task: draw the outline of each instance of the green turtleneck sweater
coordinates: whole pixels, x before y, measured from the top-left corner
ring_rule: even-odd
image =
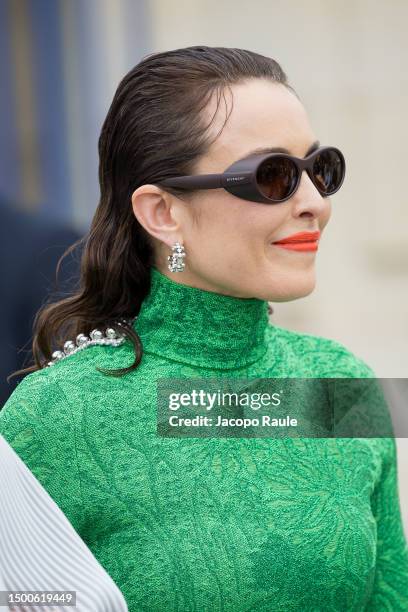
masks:
[[[296,611],[301,612],[390,611],[408,610],[408,555],[399,506],[395,439],[391,438],[284,438],[168,438],[157,436],[156,381],[160,378],[221,377],[258,378],[281,377],[317,378],[336,377],[374,377],[371,368],[336,341],[287,330],[269,322],[266,301],[227,296],[183,285],[181,273],[175,282],[152,268],[151,288],[134,323],[145,349],[138,369],[117,379],[98,372],[95,367],[122,368],[133,362],[133,345],[89,347],[27,377],[21,382],[0,413],[0,431],[58,504],[91,551],[121,589],[131,612],[237,612]]]

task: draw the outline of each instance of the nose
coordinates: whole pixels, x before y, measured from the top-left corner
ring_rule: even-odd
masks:
[[[327,212],[330,207],[330,201],[328,197],[323,197],[314,184],[305,170],[302,173],[299,186],[292,198],[293,206],[293,211],[296,216],[308,216],[319,217]]]

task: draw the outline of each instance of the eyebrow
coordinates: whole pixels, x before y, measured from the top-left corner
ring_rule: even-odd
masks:
[[[244,158],[254,155],[262,154],[275,153],[283,153],[291,155],[293,154],[287,149],[283,147],[262,147],[251,151],[244,156]],[[304,157],[305,157],[312,153],[319,148],[320,144],[320,140],[316,140],[308,149]]]

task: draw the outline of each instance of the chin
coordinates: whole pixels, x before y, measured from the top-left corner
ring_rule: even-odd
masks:
[[[267,301],[276,302],[287,302],[302,298],[307,296],[311,294],[315,288],[315,281],[313,281],[306,283],[305,282],[285,287],[284,288],[280,287],[278,291],[270,291],[270,297],[266,298]]]

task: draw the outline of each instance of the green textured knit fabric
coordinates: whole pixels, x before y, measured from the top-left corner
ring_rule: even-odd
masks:
[[[0,413],[0,431],[58,504],[91,551],[121,589],[131,612],[236,612],[297,611],[301,612],[390,611],[408,610],[408,551],[401,520],[397,483],[396,447],[394,438],[351,439],[195,438],[163,438],[156,435],[156,382],[159,377],[229,377],[250,378],[271,377],[374,377],[372,369],[335,340],[290,331],[269,322],[266,301],[227,296],[183,285],[181,274],[175,282],[153,268],[151,289],[134,324],[145,350],[138,369],[120,378],[107,377],[94,369],[127,367],[133,360],[132,345],[89,347],[23,379]]]

